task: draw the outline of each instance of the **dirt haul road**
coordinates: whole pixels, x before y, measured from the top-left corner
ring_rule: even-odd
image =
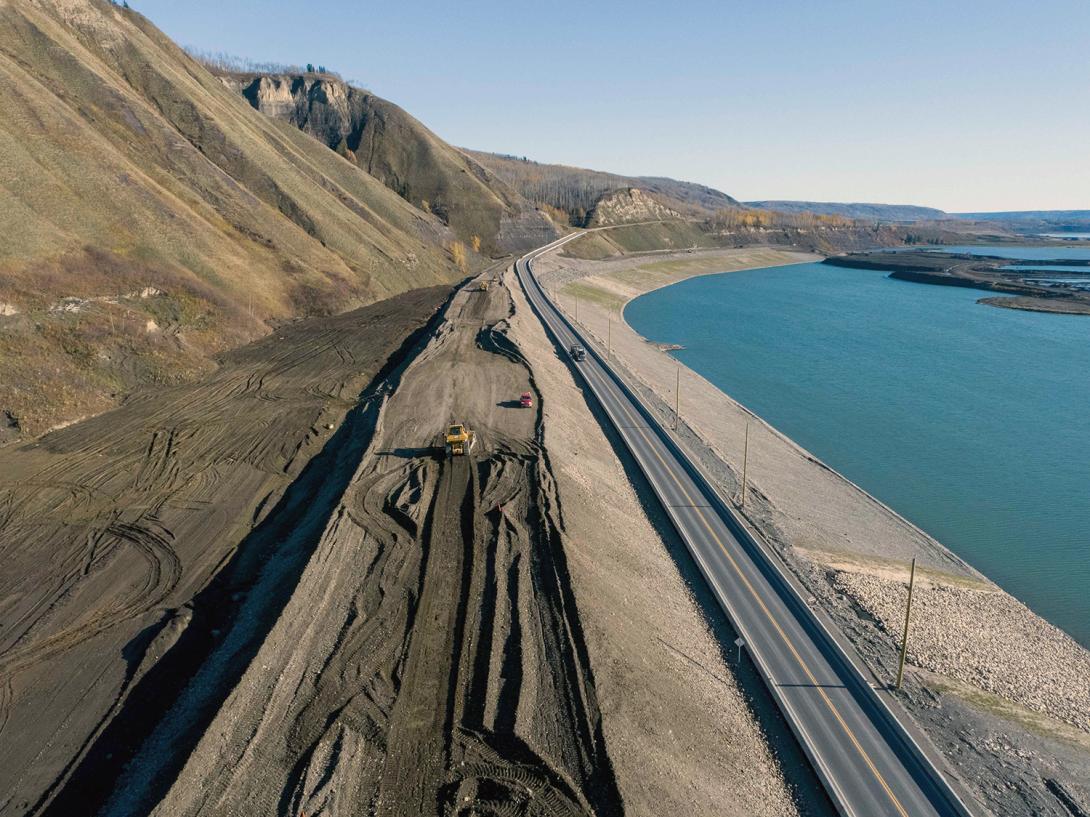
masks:
[[[478,814],[605,815],[619,813],[620,802],[604,747],[595,692],[560,544],[559,505],[541,438],[540,410],[519,408],[519,393],[535,390],[529,369],[505,333],[512,300],[504,288],[457,293],[433,339],[399,378],[396,389],[375,417],[374,439],[334,509],[293,593],[247,669],[189,753],[182,771],[164,791],[164,757],[186,732],[190,698],[216,681],[211,671],[185,691],[131,764],[104,813],[180,815],[215,814]],[[449,421],[463,422],[478,434],[473,456],[448,460],[437,456],[439,433]]]

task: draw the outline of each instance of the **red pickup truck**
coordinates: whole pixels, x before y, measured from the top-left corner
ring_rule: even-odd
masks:
[[[520,406],[525,408],[529,408],[533,406],[533,398],[531,392],[526,392],[520,395]]]

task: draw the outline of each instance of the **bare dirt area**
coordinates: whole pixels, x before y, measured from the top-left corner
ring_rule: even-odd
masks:
[[[116,419],[89,430],[73,425],[68,446],[83,457],[56,469],[81,488],[55,510],[37,505],[8,483],[3,540],[26,578],[3,597],[28,625],[4,655],[13,679],[5,698],[4,746],[40,747],[11,772],[4,814],[546,815],[793,815],[799,812],[751,705],[611,444],[508,274],[484,292],[472,285],[458,292],[411,351],[403,347],[357,402],[352,376],[328,385],[338,364],[312,355],[301,385],[289,334],[241,355],[252,370],[218,389],[163,408],[181,429],[162,439],[143,404],[143,458],[114,460],[137,429]],[[304,469],[278,462],[286,477],[268,499],[236,512],[248,483],[226,464],[213,480],[192,464],[199,428],[210,425],[217,406],[234,422],[220,429],[218,444],[241,462],[249,428],[261,427],[270,453],[292,443],[288,426],[261,412],[302,398],[283,383],[328,398],[331,388],[346,419],[332,436],[323,433],[340,418],[319,399],[306,425],[323,451]],[[443,457],[440,434],[455,421],[475,431],[476,444],[467,457]],[[352,369],[379,344],[337,336],[327,350]],[[62,456],[57,433],[38,446],[5,450],[4,457]],[[75,522],[108,489],[117,520]],[[136,541],[130,554],[87,531],[110,526]],[[72,551],[63,565],[45,560],[33,574],[30,557],[60,546]],[[180,508],[203,520],[203,551],[182,547],[195,539]],[[96,476],[105,467],[128,475],[123,490]],[[51,637],[72,632],[71,620],[93,630],[83,641]],[[233,546],[225,529],[247,530],[256,528]],[[16,548],[35,524],[36,548]],[[415,296],[433,311],[441,295]],[[34,608],[31,579],[45,589]],[[132,555],[164,565],[153,572]],[[80,462],[91,472],[77,484]]]
[[[667,424],[672,426],[679,371],[681,384],[679,441],[719,482],[725,494],[739,499],[747,425],[749,429],[748,484],[745,512],[872,669],[877,684],[889,684],[895,677],[908,562],[916,556],[922,581],[905,688],[898,695],[930,739],[981,801],[997,815],[1090,815],[1090,736],[1084,717],[1088,705],[1087,650],[997,587],[942,545],[834,471],[623,323],[618,317],[628,299],[664,283],[647,258],[597,264],[553,256],[539,266],[545,287],[556,291],[565,310],[604,349],[609,345],[612,356]],[[1044,661],[1049,667],[1027,671]]]
[[[279,564],[283,586],[291,585],[301,545],[284,537],[285,529],[298,529],[321,504],[315,492],[315,472],[335,473],[351,455],[373,396],[360,393],[411,345],[450,292],[447,287],[418,291],[333,318],[288,324],[263,340],[225,356],[214,375],[197,384],[136,394],[118,409],[30,442],[0,449],[0,693],[0,814],[89,813],[164,704],[220,641],[224,624],[236,616],[266,562]],[[278,595],[266,593],[264,610],[276,608]],[[252,627],[259,633],[263,618],[255,616]]]
[[[466,289],[455,296],[433,338],[398,378],[393,392],[374,416],[374,437],[333,509],[289,599],[234,688],[187,747],[190,705],[215,683],[215,654],[181,696],[128,768],[104,813],[181,815],[231,813],[420,815],[425,814],[620,814],[622,807],[603,737],[595,687],[561,544],[561,504],[541,438],[540,410],[518,406],[522,391],[539,396],[529,368],[506,333],[512,303],[506,290],[494,285],[488,292]],[[438,437],[449,422],[463,422],[477,434],[470,456],[444,459]],[[163,785],[166,757],[184,746],[181,771]]]

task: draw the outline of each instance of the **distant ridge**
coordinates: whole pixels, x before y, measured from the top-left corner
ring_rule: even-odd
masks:
[[[998,211],[963,213],[953,213],[949,215],[961,218],[980,220],[1028,220],[1032,219],[1047,220],[1062,220],[1066,219],[1083,220],[1090,220],[1090,210],[1028,210],[1026,211]]]
[[[944,219],[950,216],[944,211],[939,209],[913,205],[872,203],[848,203],[780,200],[746,201],[747,206],[767,210],[790,213],[808,212],[825,215],[834,215],[856,219],[907,222]]]
[[[633,189],[641,190],[680,218],[706,218],[723,209],[740,207],[739,201],[730,196],[709,186],[662,177],[636,177],[564,165],[541,163],[513,155],[466,150],[464,152],[535,204],[551,209],[555,217],[566,219],[572,226],[587,226],[602,197]]]
[[[926,221],[948,221],[985,222],[996,223],[1022,233],[1038,230],[1087,230],[1090,226],[1090,210],[1036,210],[1014,211],[950,212],[935,208],[913,205],[873,203],[850,203],[780,200],[745,201],[745,206],[784,213],[810,213],[841,216],[847,218],[908,223]]]

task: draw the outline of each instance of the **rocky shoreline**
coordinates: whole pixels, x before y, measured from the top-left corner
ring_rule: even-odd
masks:
[[[867,252],[826,258],[823,263],[847,268],[887,271],[890,278],[916,283],[983,290],[1002,294],[1007,297],[991,297],[978,300],[981,304],[1019,310],[1065,314],[1090,314],[1090,292],[1079,286],[1073,286],[1065,277],[1049,279],[1047,270],[1019,270],[1010,268],[1018,265],[1015,259],[929,251],[925,252]],[[1034,267],[1086,267],[1086,272],[1069,272],[1065,275],[1090,275],[1090,261],[1054,259],[1031,262]]]

